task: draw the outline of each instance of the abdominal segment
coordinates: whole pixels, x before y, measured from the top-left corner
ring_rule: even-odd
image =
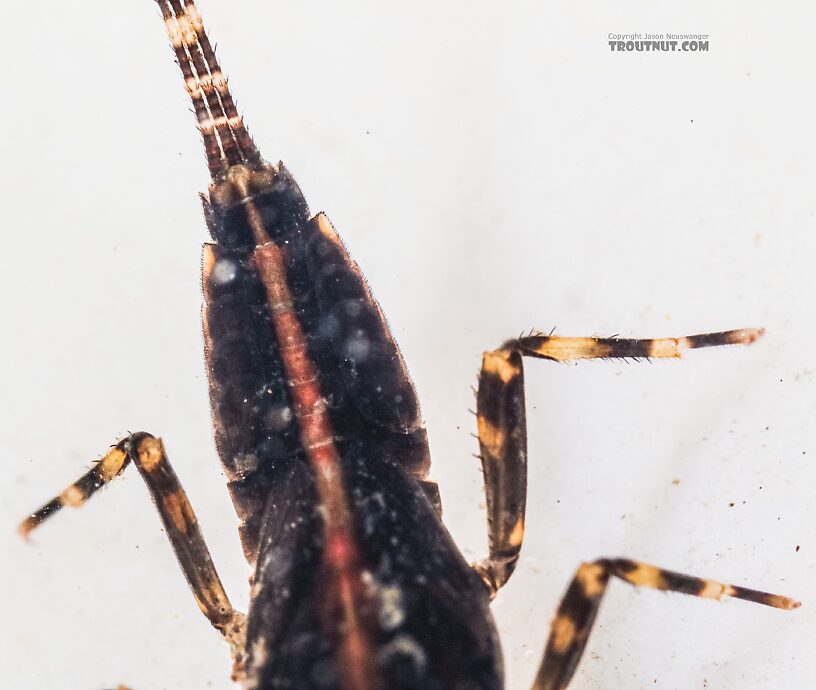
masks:
[[[323,214],[297,224],[293,213],[277,214],[263,206],[280,201],[260,194],[239,204],[260,219],[286,218],[282,226],[263,226],[269,241],[257,246],[248,242],[246,232],[225,232],[220,225],[239,217],[236,209],[210,209],[212,234],[234,245],[206,244],[203,251],[204,321],[205,347],[216,441],[240,523],[240,531],[246,557],[253,564],[257,556],[259,520],[279,468],[294,458],[309,464],[309,455],[322,452],[320,448],[350,440],[364,441],[384,457],[400,462],[419,479],[426,477],[430,462],[416,395],[403,360],[382,313],[359,270]],[[304,414],[301,398],[307,393],[326,408],[319,418]],[[310,381],[299,381],[308,371]]]

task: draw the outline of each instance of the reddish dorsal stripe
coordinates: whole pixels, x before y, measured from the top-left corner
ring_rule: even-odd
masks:
[[[278,341],[304,451],[316,474],[318,497],[324,512],[325,537],[324,562],[334,585],[332,590],[338,598],[337,607],[342,618],[340,630],[342,637],[339,653],[344,689],[349,690],[367,690],[377,686],[373,655],[370,642],[359,617],[359,607],[366,594],[363,588],[360,555],[353,536],[352,523],[342,478],[342,469],[326,401],[320,390],[317,370],[307,351],[306,342],[287,282],[285,250],[270,241],[254,248],[253,258],[267,293],[269,308]],[[262,228],[254,228],[258,215],[253,203],[249,200],[244,207],[257,238]]]
[[[283,250],[271,242],[255,248],[254,259],[267,293],[272,317],[293,402],[295,415],[299,423],[302,443],[307,456],[316,470],[329,464],[338,465],[340,460],[334,441],[334,435],[325,400],[320,391],[316,368],[309,356],[304,335],[286,280]],[[323,472],[318,472],[320,496],[343,492],[337,482],[339,475],[334,474],[327,478]],[[347,522],[346,510],[331,515],[333,525]]]

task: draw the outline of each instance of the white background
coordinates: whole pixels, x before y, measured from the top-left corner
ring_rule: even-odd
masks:
[[[769,334],[753,347],[691,353],[686,362],[527,364],[530,471],[528,527],[520,568],[494,604],[505,651],[508,689],[529,689],[557,602],[580,560],[616,555],[800,597],[804,608],[790,614],[740,602],[718,604],[613,584],[572,689],[806,690],[815,685],[816,591],[814,377],[814,137],[812,4],[599,2],[366,2],[205,1],[201,8],[248,123],[267,158],[288,163],[315,210],[326,210],[365,271],[391,322],[421,394],[449,528],[469,559],[480,558],[487,546],[471,406],[481,351],[532,327],[574,335],[665,336],[764,324]],[[136,690],[230,688],[228,652],[196,608],[135,470],[78,511],[64,511],[26,546],[13,531],[20,518],[68,484],[129,429],[160,433],[197,511],[223,579],[237,607],[246,607],[247,573],[211,434],[199,320],[199,245],[207,239],[196,193],[209,181],[193,119],[154,2],[15,3],[0,13],[0,51],[6,71],[0,103],[2,226],[0,401],[0,589],[4,597],[0,646],[2,690],[100,690],[123,682]],[[606,35],[634,31],[711,33],[708,54],[610,54]]]

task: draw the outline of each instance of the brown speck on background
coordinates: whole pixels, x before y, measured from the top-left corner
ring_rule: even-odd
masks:
[[[676,479],[672,480],[672,485],[676,486],[680,485],[681,481],[680,479]]]
[[[729,507],[733,507],[735,506],[735,502],[729,502]]]
[[[796,545],[795,549],[795,553],[796,552],[798,553],[800,550],[800,545]]]

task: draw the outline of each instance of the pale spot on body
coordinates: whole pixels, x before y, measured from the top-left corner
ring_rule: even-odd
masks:
[[[593,598],[601,595],[604,591],[606,583],[606,575],[603,567],[594,563],[585,563],[579,569],[576,577],[581,584],[583,590],[586,597]]]
[[[183,43],[187,46],[192,46],[196,45],[197,41],[196,33],[189,20],[186,16],[177,17],[178,27],[181,34]]]
[[[204,30],[203,21],[197,9],[196,5],[192,4],[187,4],[184,9],[187,16],[191,24],[197,32],[203,32]]]
[[[80,506],[85,500],[85,495],[77,486],[71,485],[60,494],[60,503],[65,506],[76,507]]]
[[[168,17],[165,21],[165,25],[171,44],[174,48],[180,47],[183,43],[182,38],[182,34],[174,17]]]
[[[97,466],[99,478],[101,482],[106,483],[115,477],[122,469],[127,457],[125,453],[118,448],[113,448],[108,454],[101,459]]]
[[[509,542],[512,547],[520,547],[522,543],[525,529],[524,528],[524,518],[520,517],[516,523],[509,537]]]
[[[676,339],[672,338],[665,338],[663,339],[655,339],[650,346],[649,356],[656,358],[678,358],[682,356],[680,350],[687,347],[688,344],[685,338]]]
[[[222,258],[216,261],[212,269],[211,277],[214,282],[219,285],[223,285],[232,281],[237,277],[238,269],[236,262],[230,259]]]
[[[483,354],[483,369],[485,373],[497,375],[504,383],[510,382],[519,372],[518,368],[508,360],[510,352],[503,350],[487,352]]]
[[[505,433],[501,428],[491,423],[484,416],[477,416],[477,423],[478,437],[481,444],[494,456],[499,456],[503,448],[505,441]]]
[[[378,614],[379,623],[384,630],[389,631],[396,629],[404,622],[406,615],[404,605],[402,589],[398,586],[392,585],[380,586],[377,592],[380,606]]]
[[[554,336],[546,338],[540,347],[536,348],[537,352],[558,361],[563,361],[581,358],[602,358],[608,356],[611,350],[611,345],[600,342],[597,338],[563,337]]]
[[[359,316],[362,311],[362,305],[359,300],[350,300],[345,303],[344,309],[347,315],[353,318]]]
[[[250,590],[250,599],[254,599],[256,597],[262,592],[264,588],[264,584],[262,580],[258,579],[253,584]]]
[[[227,81],[221,70],[217,70],[211,74],[211,82],[216,89],[220,92],[227,89]]]
[[[563,654],[570,646],[575,638],[576,628],[575,622],[570,618],[563,615],[559,615],[553,621],[551,628],[550,643],[554,652],[558,654]]]
[[[337,234],[327,216],[321,212],[316,217],[319,231],[328,239],[337,246],[341,248],[343,246],[338,234]]]
[[[699,597],[719,600],[724,595],[730,595],[729,590],[734,590],[731,587],[712,580],[705,580],[703,587],[699,594]]]
[[[266,425],[269,430],[273,432],[279,432],[288,427],[292,420],[293,416],[291,408],[286,405],[278,405],[270,408],[266,415]]]
[[[361,361],[367,358],[370,351],[370,342],[364,331],[358,329],[352,337],[346,340],[345,345],[345,352],[347,357],[352,360]]]
[[[257,690],[262,679],[259,675],[258,670],[264,667],[268,660],[268,643],[263,637],[259,637],[254,640],[250,651],[250,655],[253,671],[252,675],[247,677],[245,681],[245,690]]]
[[[188,533],[188,522],[186,518],[187,508],[186,501],[186,497],[179,493],[171,493],[162,497],[162,503],[165,511],[178,531],[184,534]]]
[[[417,674],[422,673],[427,665],[427,654],[420,644],[411,636],[402,634],[396,637],[382,648],[379,655],[381,663],[386,664],[393,660],[396,657],[404,659],[410,662]]]
[[[635,585],[648,587],[663,590],[668,588],[667,584],[660,570],[653,566],[645,564],[638,564],[637,568],[632,572],[624,575],[624,579]]]
[[[192,97],[201,95],[198,79],[195,77],[189,77],[185,79],[185,88],[190,96]]]
[[[141,465],[147,471],[153,471],[161,463],[163,455],[163,446],[160,439],[152,438],[146,438],[140,442],[137,453]]]
[[[233,459],[233,465],[235,473],[240,477],[243,477],[257,470],[259,463],[259,459],[256,453],[251,452],[237,454]]]

